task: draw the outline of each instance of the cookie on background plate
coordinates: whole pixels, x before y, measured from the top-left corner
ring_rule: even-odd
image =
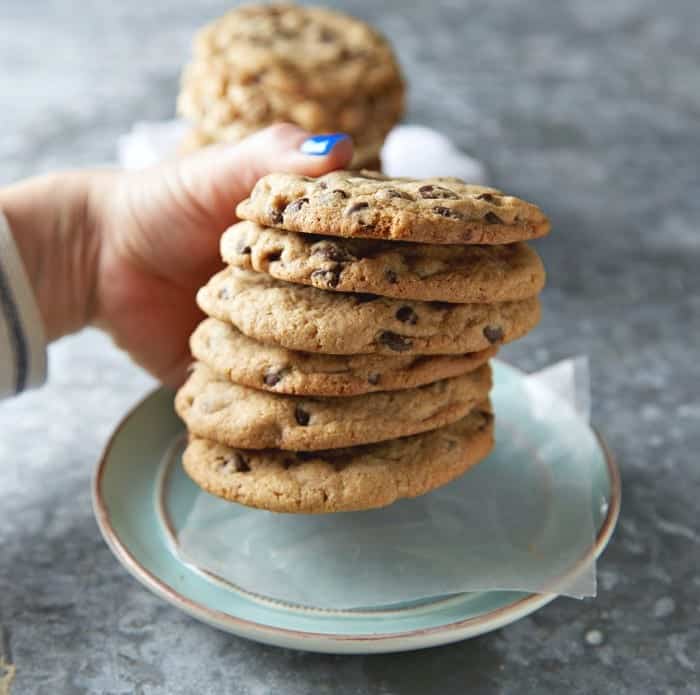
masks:
[[[486,399],[492,384],[490,366],[486,365],[464,375],[416,388],[341,398],[315,398],[273,394],[233,383],[219,376],[204,364],[198,363],[176,396],[175,407],[190,433],[231,446],[246,448],[273,448],[311,451],[370,443],[410,435],[444,426],[463,417],[478,403]]]
[[[228,380],[249,387],[282,394],[320,396],[350,396],[379,391],[387,391],[412,388],[472,371],[483,365],[498,352],[494,346],[478,352],[461,355],[437,355],[431,356],[409,355],[328,355],[295,351],[278,346],[261,343],[243,334],[234,325],[209,317],[201,323],[190,338],[190,345],[194,357]]]
[[[317,236],[264,227],[248,220],[231,226],[221,238],[221,253],[225,262],[241,268],[267,273],[277,279],[333,291],[371,293],[395,298],[460,303],[513,301],[535,296],[542,290],[545,282],[544,267],[537,253],[524,243],[493,246],[468,245],[454,246]]]
[[[294,350],[334,354],[465,354],[512,341],[524,335],[536,325],[540,316],[539,300],[535,297],[515,302],[457,304],[393,299],[372,294],[358,294],[331,292],[277,280],[266,274],[230,267],[215,275],[197,294],[198,305],[208,315],[233,324],[243,333],[263,343],[272,343]]]
[[[304,513],[322,513],[360,510],[387,506],[400,499],[422,495],[455,479],[488,455],[493,446],[493,419],[489,402],[484,401],[463,418],[449,425],[429,432],[375,444],[313,453],[272,450],[239,450],[192,435],[182,460],[185,470],[195,483],[208,492],[233,502],[277,512]]]
[[[349,237],[357,237],[441,244],[504,244],[545,236],[550,230],[549,221],[537,206],[488,187],[467,184],[459,179],[450,177],[426,179],[391,178],[372,172],[336,171],[316,179],[295,174],[277,173],[260,178],[248,198],[237,206],[237,216],[264,225],[302,233]]]

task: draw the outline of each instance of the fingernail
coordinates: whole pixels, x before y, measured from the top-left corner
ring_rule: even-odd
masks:
[[[332,133],[326,134],[315,135],[304,141],[300,147],[300,151],[305,154],[317,156],[323,156],[328,154],[335,146],[339,142],[350,138],[346,133]]]

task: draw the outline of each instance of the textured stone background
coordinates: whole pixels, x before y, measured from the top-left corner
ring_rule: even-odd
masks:
[[[201,625],[147,593],[121,569],[100,538],[90,510],[89,479],[100,449],[122,414],[152,383],[99,335],[88,331],[51,347],[51,382],[44,390],[0,405],[0,656],[17,664],[16,693],[76,694],[307,693],[700,693],[700,464],[700,239],[697,227],[700,212],[700,4],[695,0],[465,1],[417,2],[354,0],[341,6],[376,23],[394,39],[411,85],[410,120],[435,125],[489,164],[496,184],[541,203],[552,217],[555,233],[538,245],[551,272],[542,327],[506,353],[519,366],[531,369],[572,354],[587,353],[592,359],[594,416],[618,458],[624,478],[623,512],[617,534],[600,565],[600,596],[594,601],[560,600],[528,619],[477,640],[417,653],[362,658],[309,655],[249,643]],[[105,162],[113,159],[115,139],[135,120],[171,117],[179,73],[193,29],[228,6],[217,0],[166,0],[73,3],[57,0],[4,1],[0,5],[0,183],[52,168]],[[590,644],[590,630],[601,632],[602,645]]]

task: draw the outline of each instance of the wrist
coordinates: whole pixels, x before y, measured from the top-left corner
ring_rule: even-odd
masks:
[[[0,206],[7,218],[40,310],[47,339],[51,341],[82,328],[89,320],[93,299],[99,243],[98,227],[93,203],[91,176],[90,172],[66,172],[33,178],[0,190]]]

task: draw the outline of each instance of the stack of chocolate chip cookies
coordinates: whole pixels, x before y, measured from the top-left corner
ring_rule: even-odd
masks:
[[[192,149],[213,142],[235,142],[266,126],[278,122],[295,123],[314,133],[343,132],[352,136],[355,144],[354,168],[380,168],[379,155],[385,136],[400,119],[404,109],[404,85],[398,64],[386,39],[362,21],[328,9],[287,4],[247,5],[230,12],[200,31],[195,41],[193,59],[184,72],[177,109],[194,127],[183,149]]]
[[[316,179],[284,173],[265,176],[236,211],[242,220],[224,233],[220,246],[227,267],[198,292],[198,303],[209,317],[192,334],[191,349],[197,361],[188,380],[176,397],[176,406],[191,435],[184,457],[185,471],[205,490],[232,501],[273,511],[315,513],[365,509],[387,505],[401,498],[420,495],[452,480],[488,454],[493,444],[493,418],[489,401],[491,373],[488,363],[500,344],[517,339],[534,327],[539,318],[538,295],[546,280],[539,256],[523,241],[547,234],[549,221],[536,206],[490,188],[468,185],[457,179],[390,179],[374,173],[338,171]]]

